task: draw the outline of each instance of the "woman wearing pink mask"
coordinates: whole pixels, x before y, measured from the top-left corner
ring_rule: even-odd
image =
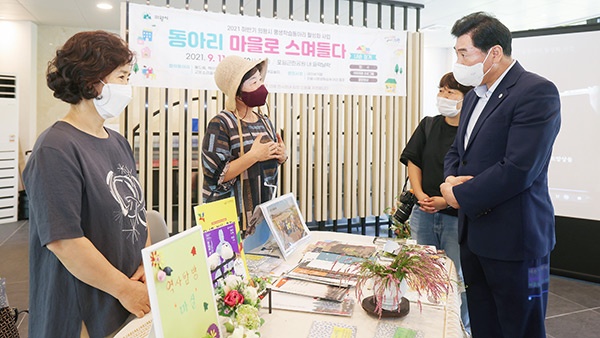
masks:
[[[260,107],[265,105],[268,92],[263,82],[267,73],[267,59],[251,61],[237,56],[228,56],[222,60],[216,68],[214,76],[216,84],[226,97],[225,109],[217,114],[208,124],[202,146],[202,164],[204,177],[203,190],[203,202],[209,202],[235,196],[242,230],[246,231],[246,225],[256,205],[263,203],[271,199],[275,193],[279,165],[285,162],[287,158],[284,144],[280,136],[276,133],[272,122],[261,112]]]
[[[462,275],[460,267],[460,250],[458,242],[458,219],[457,209],[450,208],[442,196],[439,187],[444,181],[443,173],[444,157],[452,144],[456,135],[464,95],[473,88],[459,84],[451,72],[444,75],[440,80],[437,98],[437,104],[439,115],[432,117],[425,117],[414,132],[402,154],[400,161],[408,167],[408,175],[413,192],[418,200],[413,209],[410,216],[411,235],[419,244],[436,246],[436,248],[444,250],[453,261],[462,281]],[[463,291],[462,296],[461,315],[465,329],[469,331],[469,319],[466,300],[466,295]]]

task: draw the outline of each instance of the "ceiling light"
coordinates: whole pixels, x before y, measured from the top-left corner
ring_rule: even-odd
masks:
[[[99,3],[95,6],[97,6],[97,8],[105,10],[109,10],[113,8],[113,6],[111,4],[107,3]]]

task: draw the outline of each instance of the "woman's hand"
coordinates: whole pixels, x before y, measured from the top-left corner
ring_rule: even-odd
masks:
[[[279,147],[278,143],[276,143],[268,139],[268,135],[265,139],[266,142],[262,141],[265,134],[259,134],[255,139],[249,152],[247,153],[255,159],[255,162],[262,162],[267,160],[274,159],[278,158]]]
[[[113,296],[130,312],[139,317],[143,316],[150,311],[150,304],[146,284],[139,281],[131,279],[113,266],[96,248],[87,237],[79,237],[78,238],[66,239],[54,241],[48,244],[47,248],[54,253],[68,271],[76,278],[92,287],[103,291]],[[141,278],[140,273],[141,264],[133,275],[137,278]]]
[[[139,318],[143,317],[146,313],[150,312],[150,303],[146,284],[138,281],[133,281],[131,280],[127,287],[117,297],[122,306],[137,317]]]
[[[277,159],[279,164],[283,164],[288,158],[288,156],[286,152],[285,144],[284,144],[283,140],[279,134],[277,134],[277,141],[278,139],[277,146],[278,144]]]
[[[419,209],[424,212],[430,213],[434,213],[436,212],[435,208],[432,203],[433,203],[433,199],[428,195],[421,190],[422,191],[415,192],[415,196],[417,197],[419,206]]]
[[[439,196],[435,196],[433,197],[424,199],[419,201],[420,209],[421,210],[428,213],[434,213],[440,210],[447,209],[448,205],[443,197]]]
[[[131,280],[135,281],[139,281],[144,283],[146,282],[145,271],[142,263],[140,265],[138,268],[130,278]]]

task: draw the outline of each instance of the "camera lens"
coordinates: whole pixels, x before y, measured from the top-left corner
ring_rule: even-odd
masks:
[[[408,219],[412,210],[412,206],[409,207],[409,206],[405,204],[401,204],[397,209],[393,216],[396,221],[400,223],[405,223]]]
[[[410,190],[402,193],[399,199],[400,202],[393,216],[396,221],[400,223],[404,223],[408,220],[414,206],[417,201],[418,201],[415,195]]]

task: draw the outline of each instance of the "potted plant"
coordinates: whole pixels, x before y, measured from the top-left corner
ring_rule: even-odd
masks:
[[[440,256],[425,247],[417,245],[403,245],[390,257],[366,259],[356,264],[357,283],[356,290],[358,299],[362,301],[363,308],[368,312],[381,316],[400,316],[405,315],[409,312],[408,301],[402,296],[408,287],[415,290],[420,297],[426,296],[433,302],[439,302],[451,288],[450,279],[447,271],[444,267]],[[373,287],[373,296],[362,299],[363,291],[372,281]],[[418,303],[421,308],[420,299]]]

